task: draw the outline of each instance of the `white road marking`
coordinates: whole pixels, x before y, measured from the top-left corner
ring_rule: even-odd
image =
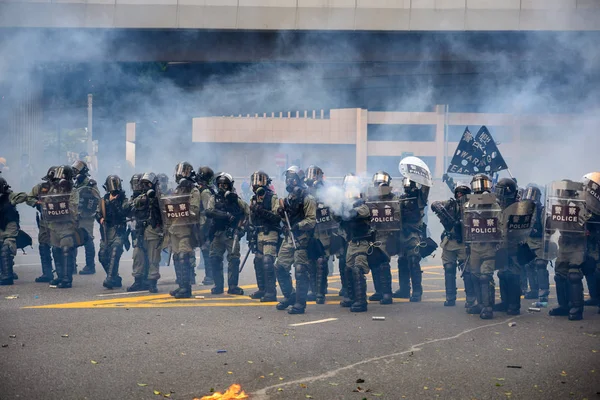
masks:
[[[288,326],[292,327],[308,325],[312,324],[316,324],[320,323],[334,321],[339,319],[337,318],[330,318],[326,319],[320,320],[305,322],[301,323],[291,324]]]

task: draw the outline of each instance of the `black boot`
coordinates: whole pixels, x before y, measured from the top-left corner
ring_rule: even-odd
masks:
[[[345,295],[340,303],[340,307],[351,307],[355,300],[355,290],[354,283],[352,277],[352,269],[347,267],[346,267],[345,274],[346,279],[345,282],[345,291],[346,297]]]
[[[263,258],[263,262],[265,285],[265,292],[264,296],[259,300],[262,302],[276,302],[277,300],[276,277],[273,257],[269,255],[265,255]]]
[[[353,303],[350,309],[351,312],[367,312],[367,302],[366,291],[367,293],[366,280],[364,274],[361,270],[357,268],[353,268],[352,273],[355,298]]]
[[[509,298],[510,297],[509,290],[510,285],[509,281],[508,272],[498,272],[499,285],[500,293],[500,303],[494,305],[493,311],[501,312],[505,312],[508,310]],[[521,280],[519,280],[519,293],[523,292],[522,291]]]
[[[214,286],[211,290],[211,294],[220,294],[224,293],[224,286],[223,263],[223,258],[216,256],[212,256],[214,257],[210,257],[210,263],[212,267],[213,272]]]
[[[466,299],[465,304],[465,308],[469,308],[474,306],[476,302],[477,298],[476,294],[475,289],[471,275],[471,273],[467,271],[463,271],[462,277],[464,284],[464,288]]]
[[[276,306],[276,310],[283,310],[287,309],[290,305],[294,304],[296,300],[296,294],[293,287],[290,273],[285,268],[280,266],[276,266],[276,274],[284,299],[279,302]]]
[[[58,283],[56,287],[60,289],[72,288],[72,277],[74,273],[75,269],[75,262],[76,252],[75,248],[64,247],[62,248],[63,256],[63,277],[62,281]]]
[[[409,258],[410,264],[410,277],[412,285],[412,293],[410,298],[410,302],[420,302],[422,295],[423,291],[422,284],[422,271],[420,265],[420,260],[415,257]]]
[[[315,262],[309,262],[308,269],[309,283],[309,287],[307,295],[307,301],[316,301],[317,289],[317,268]]]
[[[470,307],[466,308],[466,312],[469,314],[481,314],[483,308],[483,304],[481,286],[479,278],[477,275],[471,273],[468,275],[471,281],[471,284],[474,290],[475,300],[474,304]]]
[[[64,270],[63,263],[64,265],[64,260],[61,248],[57,247],[52,247],[51,249],[53,258],[56,269],[56,278],[49,282],[49,287],[56,288],[59,283],[63,280]]]
[[[522,295],[525,295],[528,291],[528,282],[527,275],[525,274],[521,274],[520,276],[519,274],[520,282],[520,290]]]
[[[457,293],[456,276],[457,267],[456,263],[448,263],[443,265],[444,271],[445,288],[446,296],[446,301],[444,302],[444,306],[455,306],[456,302]]]
[[[539,286],[538,279],[537,270],[535,266],[535,261],[527,264],[525,268],[521,272],[521,274],[527,274],[527,278],[529,282],[530,289],[524,296],[525,299],[538,299],[539,295]]]
[[[210,251],[207,249],[202,249],[201,252],[204,263],[205,276],[202,282],[202,285],[212,285],[214,284],[213,273],[213,269],[211,265],[210,256]]]
[[[570,272],[568,276],[569,286],[568,290],[569,296],[569,306],[570,306],[568,319],[572,321],[583,320],[584,301],[583,278],[582,273],[576,272]]]
[[[483,274],[480,278],[482,301],[483,308],[480,314],[480,319],[493,319],[493,312],[495,300],[495,285],[493,275]],[[520,289],[519,290],[519,297],[520,295]],[[520,282],[518,287],[520,288]],[[520,276],[516,276],[517,278]]]
[[[382,298],[379,303],[383,305],[388,305],[393,303],[392,287],[392,281],[391,268],[389,263],[385,263],[380,266],[380,278],[381,286]]]
[[[569,291],[567,278],[560,275],[555,275],[554,278],[555,282],[558,305],[558,307],[549,310],[549,316],[569,316]]]
[[[411,297],[410,288],[410,271],[407,259],[399,257],[398,260],[399,289],[393,293],[393,298],[405,298],[407,299]]]
[[[547,268],[547,260],[535,259],[534,263],[537,275],[537,279],[539,288],[539,302],[548,302],[548,298],[550,291],[549,278],[549,274]]]
[[[310,284],[311,279],[310,275],[308,271],[308,265],[299,264],[295,266],[296,290],[296,296],[295,301],[292,307],[288,311],[289,314],[304,314],[306,306],[307,296]]]
[[[110,259],[108,265],[109,271],[107,277],[103,283],[103,286],[108,289],[112,289],[118,287],[122,287],[122,280],[119,274],[119,266],[120,258],[123,252],[122,246],[113,246],[110,253]]]
[[[51,248],[49,244],[44,243],[40,243],[38,247],[39,249],[40,258],[42,269],[42,275],[34,280],[37,282],[44,282],[46,283],[52,281],[53,277],[52,263]]]
[[[381,282],[380,269],[379,265],[374,265],[371,269],[372,278],[375,291],[368,299],[371,302],[379,302],[382,298],[383,297],[381,291]]]
[[[80,271],[79,270],[79,275],[88,275],[95,274],[96,270],[95,269],[95,246],[93,240],[90,238],[84,245],[85,250],[85,254],[86,264],[84,268]]]
[[[239,274],[240,258],[232,258],[228,263],[228,289],[227,293],[235,295],[243,295],[244,293],[243,289],[238,286],[239,280]]]
[[[172,258],[174,268],[176,275],[176,281],[179,286],[180,278],[182,275],[180,257],[178,253],[173,253]],[[180,290],[180,288],[179,287],[169,292],[170,296],[175,296]]]
[[[175,293],[174,298],[179,299],[192,298],[192,286],[191,281],[194,268],[192,261],[192,253],[180,253],[180,267],[181,275],[179,278],[180,283],[179,286],[180,290]]]
[[[0,262],[1,266],[0,273],[0,285],[13,285],[14,281],[13,272],[13,256],[8,243],[5,242],[0,249]]]
[[[157,280],[155,279],[149,279],[151,280],[147,280],[148,287],[148,291],[151,293],[158,293],[157,282]]]
[[[328,265],[327,261],[329,261],[321,256],[316,263],[316,285],[317,283],[316,292],[316,304],[324,304],[326,299],[325,295],[327,290]]]
[[[346,270],[346,262],[345,255],[342,255],[342,256],[338,258],[338,266],[340,277],[341,285],[342,287],[338,294],[339,296],[344,297],[348,294],[346,293],[347,287],[347,279],[348,281]]]
[[[265,278],[263,261],[263,257],[259,257],[258,255],[255,255],[254,262],[254,266],[255,274],[258,290],[252,293],[249,297],[252,299],[260,299],[264,297],[265,291]]]
[[[144,285],[144,278],[142,277],[135,277],[134,279],[134,283],[125,290],[128,292],[135,292],[145,290],[149,290],[143,288],[148,286]]]
[[[506,311],[508,315],[520,315],[521,301],[520,280],[520,276],[515,274],[508,274],[507,279],[509,284],[508,293],[508,306]]]

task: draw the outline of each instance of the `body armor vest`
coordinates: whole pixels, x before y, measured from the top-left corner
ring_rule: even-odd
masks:
[[[109,226],[124,226],[126,222],[126,213],[122,206],[125,199],[124,193],[122,191],[118,198],[114,201],[110,201],[110,194],[105,194],[104,198],[106,213],[105,219],[105,223]]]
[[[144,207],[135,209],[134,215],[136,222],[136,229],[143,229],[147,226],[151,226],[153,228],[162,225],[162,219],[160,211],[160,207],[157,199],[155,198],[152,199],[148,198],[146,203]]]
[[[371,229],[370,217],[362,218],[358,216],[350,220],[343,220],[341,223],[342,230],[343,228],[346,233],[349,241],[353,241],[369,239],[371,238],[373,232]]]
[[[274,230],[278,230],[279,226],[279,223],[275,224],[262,216],[258,213],[252,213],[252,221],[256,227],[266,227],[269,231]],[[267,191],[260,205],[262,209],[268,212],[272,212],[271,205],[272,207],[273,192]],[[254,195],[251,200],[252,202],[256,202],[256,195]]]
[[[228,220],[220,219],[214,219],[213,221],[214,231],[224,231],[228,228],[232,228],[236,226],[241,218],[243,218],[244,213],[237,201],[233,203],[227,201],[222,194],[218,193],[215,196],[215,209],[232,214],[237,217],[231,224]]]
[[[414,194],[403,194],[400,196],[401,202],[402,207],[401,208],[402,220],[404,224],[416,224],[420,222],[421,218],[422,210],[419,205],[419,197],[420,195],[418,191],[415,191]]]
[[[8,224],[12,222],[19,223],[19,214],[17,210],[16,206],[10,203],[9,194],[0,195],[0,230],[5,230]]]
[[[294,224],[298,223],[305,219],[304,208],[304,201],[306,196],[306,192],[307,191],[303,190],[301,195],[297,197],[288,196],[288,202],[289,207],[286,207],[286,211],[287,211],[291,226],[294,226]]]

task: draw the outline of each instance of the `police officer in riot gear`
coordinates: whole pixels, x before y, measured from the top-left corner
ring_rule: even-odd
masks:
[[[431,204],[431,209],[438,217],[444,229],[441,237],[442,257],[445,284],[446,298],[443,306],[455,306],[457,293],[456,279],[457,269],[463,268],[467,258],[466,253],[466,247],[463,240],[462,210],[467,198],[471,191],[470,187],[465,185],[459,184],[454,189],[454,197],[446,201],[436,201]],[[464,270],[463,276],[466,298],[465,307],[470,307],[474,305],[475,299],[475,293],[469,271]]]
[[[262,302],[272,302],[277,301],[276,282],[276,276],[274,264],[278,249],[281,219],[277,212],[279,205],[278,197],[269,187],[272,179],[263,171],[259,170],[253,173],[250,178],[253,194],[250,201],[250,229],[248,235],[249,245],[254,253],[254,267],[258,290],[249,296],[254,299],[258,299]]]
[[[158,189],[159,189],[161,194],[168,194],[169,190],[169,180],[168,176],[164,173],[158,173],[157,176],[159,183]]]
[[[41,198],[49,193],[52,185],[52,181],[57,166],[49,167],[46,176],[42,178],[42,182],[33,187],[27,199],[27,204],[37,210],[36,217],[36,221],[38,228],[38,247],[42,270],[42,275],[36,278],[34,282],[42,282],[46,283],[53,280],[53,264],[50,237],[50,232],[48,227],[48,223],[42,216]]]
[[[132,206],[135,218],[135,227],[136,245],[134,249],[133,262],[133,271],[134,283],[126,290],[130,292],[144,290],[149,290],[150,293],[158,293],[157,282],[160,277],[159,269],[160,255],[163,239],[163,227],[157,192],[158,179],[154,173],[150,172],[144,174],[140,181],[142,188],[142,193],[132,200]]]
[[[305,172],[297,166],[291,166],[285,172],[286,190],[289,194],[285,200],[280,200],[279,214],[285,222],[285,238],[279,250],[276,265],[277,276],[284,298],[276,307],[279,310],[285,310],[292,304],[292,308],[287,311],[291,314],[304,314],[306,306],[307,296],[310,284],[309,272],[308,245],[316,224],[316,201],[306,190],[304,183]],[[297,288],[295,293],[290,274],[292,264],[294,265]]]
[[[213,277],[215,285],[211,290],[212,295],[224,293],[223,260],[224,253],[227,252],[228,270],[228,294],[243,295],[244,291],[238,286],[239,281],[240,249],[239,240],[244,236],[243,226],[249,214],[248,205],[238,196],[233,187],[234,181],[230,174],[222,172],[217,175],[215,179],[218,190],[210,199],[205,214],[213,220],[209,235],[211,240],[210,255],[210,264],[213,269]]]
[[[209,166],[202,166],[197,170],[196,179],[201,197],[201,203],[200,226],[202,232],[205,240],[201,248],[202,255],[205,272],[205,276],[202,282],[203,285],[214,285],[213,272],[210,262],[210,247],[209,232],[211,224],[211,220],[206,215],[206,210],[211,197],[215,194],[213,187],[214,172]]]
[[[584,301],[585,306],[599,305],[598,311],[600,314],[600,172],[591,172],[583,176],[583,181],[585,193],[586,205],[590,214],[586,224],[587,236],[586,259],[583,267],[583,271],[589,291],[590,299]]]
[[[534,299],[539,298],[539,302],[548,302],[549,290],[549,275],[547,267],[548,263],[544,240],[544,231],[543,227],[545,211],[542,202],[542,194],[540,188],[533,184],[529,184],[524,190],[521,197],[524,200],[532,201],[535,205],[535,212],[532,224],[532,230],[527,243],[531,251],[535,252],[535,258],[525,266],[531,291],[526,293],[524,297],[527,299]]]
[[[0,174],[0,285],[12,285],[14,280],[14,273],[13,269],[14,263],[14,259],[17,249],[16,239],[19,232],[19,215],[16,206],[27,201],[27,194],[23,192],[19,193],[14,193],[6,180]]]
[[[195,248],[202,245],[202,238],[198,226],[200,215],[201,200],[199,191],[195,183],[196,178],[193,166],[187,162],[181,162],[176,167],[176,171],[175,175],[177,186],[173,196],[188,196],[187,202],[183,203],[185,208],[189,207],[189,217],[187,223],[180,223],[175,221],[179,218],[175,216],[173,221],[168,220],[164,221],[168,226],[169,240],[179,288],[170,292],[170,295],[176,298],[190,298],[192,295],[192,279],[194,272],[193,260],[195,256]],[[162,199],[167,199],[167,196],[162,196]]]
[[[341,307],[349,307],[351,312],[367,312],[366,281],[365,276],[369,271],[369,264],[367,259],[374,233],[370,227],[371,213],[362,196],[360,179],[352,175],[346,175],[343,184],[345,195],[347,202],[343,204],[341,227],[346,233],[348,244],[346,256],[346,294],[340,303]]]
[[[130,203],[126,197],[122,187],[122,181],[118,175],[109,175],[106,179],[103,187],[106,193],[101,200],[96,218],[100,225],[102,239],[98,256],[101,263],[107,275],[103,283],[104,288],[110,289],[122,287],[122,279],[119,275],[119,265],[120,259],[123,253],[123,247],[128,245],[128,241],[126,231],[126,219],[130,212]]]
[[[74,174],[74,189],[78,192],[79,198],[79,203],[78,207],[79,217],[78,219],[79,227],[85,229],[89,238],[84,244],[86,265],[78,274],[85,275],[95,274],[95,261],[94,228],[94,219],[100,200],[100,193],[97,187],[97,182],[89,177],[89,170],[86,163],[82,161],[76,161],[72,166]]]
[[[141,180],[144,175],[143,173],[136,173],[131,177],[130,182],[130,187],[132,191],[132,197],[131,195],[132,200],[141,195],[144,191],[143,184],[142,186]]]

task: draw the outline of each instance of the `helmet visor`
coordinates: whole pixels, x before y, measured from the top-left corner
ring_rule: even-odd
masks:
[[[388,175],[390,174],[382,173],[377,172],[373,177],[373,183],[375,187],[380,186],[389,186],[391,181],[391,177]]]
[[[252,187],[256,187],[267,186],[268,182],[268,178],[267,178],[266,174],[260,173],[254,173],[251,177],[251,183]]]

